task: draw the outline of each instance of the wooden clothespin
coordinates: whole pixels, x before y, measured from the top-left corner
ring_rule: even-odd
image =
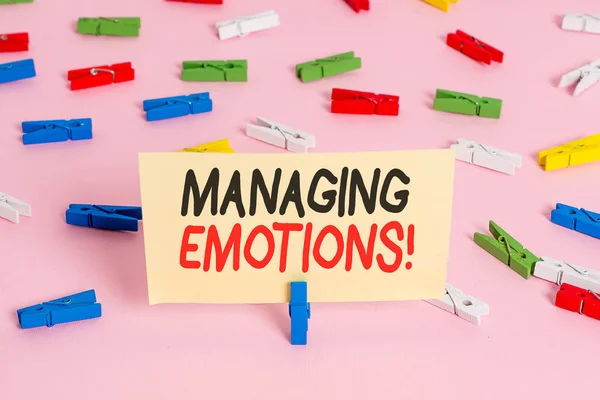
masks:
[[[21,215],[29,217],[31,216],[31,207],[29,204],[7,194],[0,193],[0,217],[14,223],[19,223],[19,216]]]
[[[558,87],[564,87],[576,84],[573,94],[575,96],[585,91],[597,83],[600,79],[600,59],[592,62],[582,67],[569,72],[561,77]]]
[[[32,3],[35,1],[33,0],[0,0],[0,5],[16,4],[25,3]]]
[[[424,300],[428,303],[456,315],[462,319],[476,325],[481,325],[481,317],[489,314],[489,306],[484,302],[470,295],[464,293],[458,289],[446,283],[445,288],[445,295],[439,299],[432,299]]]
[[[397,96],[350,90],[334,88],[331,94],[332,101],[331,108],[331,113],[352,114],[357,114],[397,116],[399,113],[399,97]]]
[[[212,111],[213,105],[209,92],[195,94],[146,100],[143,103],[143,110],[146,111],[146,121],[155,121],[179,117],[194,114],[204,113]]]
[[[565,283],[563,283],[557,293],[555,303],[556,306],[564,309],[582,314],[596,319],[600,319],[600,296],[593,291],[575,286]]]
[[[92,118],[82,118],[84,119],[27,121],[22,123],[22,130],[23,134],[22,139],[24,145],[60,142],[71,140],[75,141],[80,140],[92,139],[93,135],[92,130]]]
[[[600,239],[600,213],[596,213],[582,208],[580,209],[564,204],[558,203],[555,208],[551,213],[551,222],[575,231]]]
[[[443,11],[448,12],[450,9],[450,4],[453,3],[457,3],[460,1],[458,0],[423,0],[424,2],[429,4]]]
[[[308,320],[311,316],[310,302],[308,302],[307,283],[305,282],[290,282],[290,293],[289,314],[291,322],[291,345],[307,345]]]
[[[247,124],[246,131],[247,136],[254,138],[266,143],[285,149],[292,152],[305,153],[311,148],[315,148],[315,137],[309,134],[261,117],[257,117],[258,125]]]
[[[71,83],[71,90],[78,90],[107,85],[114,83],[118,83],[135,80],[135,72],[130,62],[117,64],[98,66],[68,71],[68,79]]]
[[[216,23],[216,28],[220,39],[223,40],[235,37],[241,37],[246,36],[251,33],[260,31],[279,26],[280,23],[278,14],[273,9],[265,12],[244,16],[237,17],[229,20],[221,21]]]
[[[493,60],[499,63],[503,63],[503,52],[472,36],[458,29],[455,33],[450,33],[447,37],[447,45],[452,48],[480,62],[490,65]]]
[[[569,142],[562,145],[541,151],[538,155],[538,164],[544,167],[544,171],[549,171],[559,169],[585,164],[600,160],[600,134],[595,134],[584,138]]]
[[[219,140],[180,150],[180,152],[210,153],[234,153],[234,149],[231,148],[228,139]]]
[[[142,219],[142,209],[138,206],[93,205],[91,204],[70,204],[66,212],[66,224],[99,229],[125,231],[138,231],[138,221]]]
[[[198,61],[184,61],[182,65],[181,80],[186,81],[215,82],[219,81],[238,82],[247,82],[247,71],[248,65],[247,60],[200,60]]]
[[[312,61],[299,64],[296,65],[296,76],[303,82],[308,82],[340,74],[351,71],[356,70],[361,68],[361,58],[353,56],[355,52],[351,51]]]
[[[515,175],[515,168],[520,168],[522,164],[522,157],[518,154],[509,152],[481,144],[477,142],[459,138],[457,144],[454,144],[449,147],[455,150],[455,158],[460,161],[467,162],[471,164],[479,166],[510,175]]]
[[[81,34],[113,36],[139,36],[139,32],[141,25],[141,19],[138,17],[98,17],[96,18],[79,18],[77,24],[77,32]]]
[[[501,114],[502,104],[502,100],[494,98],[480,97],[472,94],[450,91],[449,90],[437,89],[434,101],[433,108],[435,110],[467,115],[474,115],[482,117],[499,119]]]
[[[539,278],[555,283],[560,286],[562,283],[566,283],[596,292],[600,292],[600,272],[588,269],[578,265],[556,260],[549,257],[542,256],[540,261],[536,262],[533,275]]]
[[[348,5],[356,12],[358,13],[362,10],[368,11],[370,8],[369,0],[345,0]]]
[[[582,32],[593,33],[600,34],[600,14],[578,14],[573,13],[569,14],[564,14],[562,21],[562,29],[564,30]]]
[[[28,33],[24,32],[25,33],[10,33],[0,34],[0,52],[10,52],[29,51],[29,37]]]
[[[28,59],[2,64],[0,64],[0,84],[16,81],[24,79],[32,78],[36,76],[36,72],[34,63],[34,59]]]
[[[101,303],[96,303],[96,297],[94,289],[87,291],[24,308],[17,311],[18,318],[21,329],[26,329],[46,326],[49,327],[60,324],[102,317]]]

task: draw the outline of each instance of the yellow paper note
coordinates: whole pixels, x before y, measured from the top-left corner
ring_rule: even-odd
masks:
[[[436,298],[443,297],[448,257],[454,169],[454,149],[416,151],[321,154],[236,154],[148,153],[140,154],[140,176],[144,217],[143,224],[150,303],[276,303],[289,301],[289,282],[307,281],[310,302],[380,301]]]

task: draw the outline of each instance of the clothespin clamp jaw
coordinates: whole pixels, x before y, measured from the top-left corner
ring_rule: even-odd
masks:
[[[29,48],[29,37],[28,33],[14,33],[8,34],[0,34],[0,52],[10,52],[27,51]]]
[[[585,138],[566,143],[556,147],[541,151],[538,155],[538,164],[544,167],[545,171],[555,170],[588,163],[600,160],[600,134],[595,134]]]
[[[199,61],[184,61],[182,64],[182,69],[181,80],[186,81],[217,82],[217,81],[240,82],[247,82],[247,60],[201,60]]]
[[[5,83],[36,77],[36,73],[33,59],[28,59],[2,64],[0,64],[0,84]]]
[[[459,138],[458,143],[450,146],[450,148],[455,150],[455,158],[460,161],[467,162],[471,164],[479,166],[510,175],[515,175],[515,169],[522,167],[522,159],[521,155],[494,148],[477,142]]]
[[[146,111],[146,121],[153,121],[179,117],[192,114],[206,113],[212,111],[213,105],[209,92],[205,92],[184,96],[180,96],[146,100],[143,103],[143,110]]]
[[[69,140],[83,140],[92,139],[92,119],[88,118],[83,119],[28,121],[22,123],[22,131],[24,132],[22,139],[25,145],[57,142],[61,142]]]
[[[141,19],[138,17],[98,17],[96,18],[79,18],[77,25],[77,32],[81,34],[114,36],[139,36],[139,30],[141,26]]]
[[[358,13],[362,10],[368,11],[370,8],[369,0],[345,0],[348,5],[357,13]]]
[[[78,90],[107,85],[114,83],[120,83],[134,80],[135,76],[135,72],[130,62],[111,65],[98,66],[68,71],[68,79],[71,83],[71,90]]]
[[[425,2],[443,11],[448,12],[450,9],[450,4],[453,3],[457,3],[460,1],[458,0],[422,0]]]
[[[494,98],[480,97],[471,94],[439,89],[437,89],[433,107],[435,110],[468,115],[476,115],[482,117],[499,119],[501,114],[502,100]]]
[[[600,213],[596,213],[582,208],[578,209],[574,207],[565,204],[557,203],[556,208],[551,213],[551,222],[567,228],[596,238],[600,238]]]
[[[514,271],[525,279],[529,278],[539,258],[525,248],[511,236],[494,222],[490,220],[489,229],[492,237],[479,233],[474,233],[474,242],[504,264],[507,265]]]
[[[244,37],[251,33],[260,31],[279,26],[280,23],[278,14],[275,11],[271,10],[270,11],[259,13],[252,15],[238,17],[229,20],[217,22],[216,27],[218,35],[221,40],[229,39],[235,37]]]
[[[558,87],[567,87],[576,84],[575,88],[573,92],[573,96],[579,95],[600,81],[600,59],[592,62],[582,67],[569,72],[561,77]]]
[[[66,212],[66,224],[108,230],[134,231],[138,231],[138,221],[142,219],[142,211],[141,207],[133,206],[94,205],[89,204],[71,204]]]
[[[57,299],[51,301],[17,310],[17,315],[21,329],[27,329],[45,326],[50,327],[59,324],[102,317],[101,304],[96,303],[96,297],[94,289],[87,291]]]
[[[399,97],[391,95],[379,94],[334,88],[331,95],[332,100],[331,109],[331,113],[354,114],[364,114],[369,115],[373,114],[380,115],[393,115],[397,116],[399,112]]]
[[[307,282],[290,282],[290,294],[289,313],[291,320],[291,345],[307,345],[308,320],[311,316],[310,305],[307,294]]]
[[[304,132],[298,131],[292,128],[261,117],[257,117],[258,124],[247,124],[246,131],[247,136],[257,139],[264,142],[287,150],[292,152],[301,153],[306,153],[311,148],[316,146],[316,141],[314,136]]]
[[[600,14],[565,14],[562,20],[562,24],[561,28],[564,30],[592,33],[600,33]]]
[[[503,63],[503,52],[502,52],[486,43],[458,29],[455,33],[450,33],[447,37],[447,45],[452,48],[480,62],[490,65],[493,60],[499,63]]]
[[[481,317],[489,314],[489,306],[484,302],[472,296],[466,294],[454,287],[446,283],[445,288],[445,295],[439,299],[432,299],[424,300],[428,303],[458,316],[462,319],[476,325],[481,325]]]
[[[588,269],[578,265],[557,260],[544,256],[536,263],[533,275],[537,277],[554,283],[560,286],[563,282],[569,284],[596,292],[600,292],[600,272]]]
[[[180,152],[210,153],[234,153],[234,149],[232,149],[227,138],[220,140],[180,150]]]
[[[296,65],[296,76],[303,82],[308,82],[340,74],[351,71],[356,70],[361,68],[361,58],[354,56],[354,51],[339,54],[309,62],[303,63]]]
[[[555,305],[558,307],[578,313],[596,319],[600,319],[600,296],[592,290],[582,288],[565,283],[562,283],[556,296]]]
[[[31,207],[29,204],[22,201],[7,194],[0,193],[0,217],[14,223],[19,223],[19,216],[21,215],[29,217],[31,216]]]

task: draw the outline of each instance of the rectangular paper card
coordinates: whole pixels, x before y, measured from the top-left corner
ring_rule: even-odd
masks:
[[[289,282],[307,281],[310,302],[384,301],[437,298],[444,296],[449,247],[454,171],[454,149],[437,150],[322,154],[239,154],[147,153],[139,155],[146,261],[150,304],[165,303],[268,303],[289,302]]]

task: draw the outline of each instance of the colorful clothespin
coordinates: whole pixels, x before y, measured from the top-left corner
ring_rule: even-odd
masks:
[[[279,26],[280,23],[278,14],[273,9],[265,12],[244,16],[237,17],[229,20],[220,21],[216,23],[216,28],[220,39],[223,40],[235,37],[242,37],[254,32],[260,31]]]
[[[14,4],[25,3],[32,3],[35,1],[33,0],[0,0],[0,5]]]
[[[331,109],[331,113],[354,114],[398,115],[399,111],[399,96],[388,95],[334,88],[331,95],[332,100]]]
[[[455,33],[449,33],[447,37],[447,45],[456,50],[476,60],[489,65],[493,60],[499,63],[503,63],[503,52],[500,51],[478,39],[458,29]]]
[[[31,216],[31,207],[29,204],[22,201],[18,199],[3,193],[0,193],[0,217],[14,223],[19,223],[19,216],[21,215],[29,217]]]
[[[538,164],[544,167],[545,171],[555,170],[588,163],[600,160],[600,134],[593,135],[542,151],[538,155]]]
[[[457,3],[460,1],[458,0],[422,0],[425,2],[443,11],[448,12],[450,9],[450,4],[453,3]]]
[[[142,211],[141,207],[133,206],[94,205],[89,204],[70,204],[69,208],[66,212],[66,224],[101,229],[127,231],[138,231],[138,221],[142,219]]]
[[[522,164],[522,157],[518,154],[509,152],[481,144],[477,142],[459,138],[456,144],[451,145],[450,148],[455,150],[455,156],[456,160],[462,161],[496,171],[511,175],[515,175],[515,168],[520,168]]]
[[[511,236],[494,222],[490,220],[489,225],[489,230],[493,237],[488,236],[480,233],[474,233],[474,239],[475,243],[499,260],[525,279],[529,278],[539,258],[525,248]]]
[[[356,70],[361,68],[361,58],[354,56],[354,51],[351,51],[312,61],[299,64],[296,65],[296,76],[303,82],[308,82],[340,74],[351,71]]]
[[[370,8],[369,0],[345,0],[348,5],[356,12],[359,13],[361,9],[362,10],[367,10],[367,12]]]
[[[228,139],[223,139],[208,143],[180,150],[180,152],[210,153],[234,153],[234,149],[231,148]]]
[[[551,213],[551,221],[553,223],[584,234],[600,239],[600,214],[583,209],[584,208],[579,209],[565,204],[557,203],[555,208]]]
[[[211,82],[216,81],[243,82],[247,81],[247,60],[201,60],[199,61],[183,61],[182,66],[181,80],[186,81],[192,81]]]
[[[565,283],[563,283],[557,293],[555,303],[556,306],[564,309],[582,314],[596,319],[600,319],[600,296],[596,293],[590,290],[585,289]]]
[[[130,62],[111,65],[106,65],[68,71],[68,80],[71,81],[71,90],[77,90],[124,82],[134,80],[135,76],[135,72]]]
[[[36,77],[36,73],[33,58],[24,60],[2,64],[0,64],[0,84],[5,83]]]
[[[600,292],[600,272],[588,269],[578,265],[552,259],[552,258],[543,256],[540,261],[536,262],[533,275],[537,277],[560,285],[565,283],[594,291],[595,292]]]
[[[22,139],[25,145],[57,142],[61,142],[69,140],[81,140],[92,139],[92,119],[88,118],[83,119],[27,121],[22,123],[22,132],[24,132]]]
[[[585,91],[595,84],[600,80],[600,59],[592,62],[582,67],[569,72],[561,77],[558,87],[564,87],[576,84],[573,94],[575,96]]]
[[[87,291],[46,302],[17,310],[17,315],[21,329],[26,329],[46,326],[49,327],[59,324],[98,318],[102,316],[101,304],[96,302],[96,296],[94,290]]]
[[[315,148],[315,137],[307,133],[295,130],[292,128],[261,117],[257,117],[258,125],[247,124],[246,131],[247,136],[254,138],[266,143],[285,149],[292,152],[303,153],[307,152],[309,148]]]
[[[4,34],[0,34],[0,52],[12,52],[25,51],[29,50],[29,37],[28,33],[8,33]]]
[[[208,4],[223,4],[223,0],[165,0],[167,1],[180,2],[189,3]]]
[[[453,113],[469,115],[474,115],[482,117],[499,119],[501,114],[502,104],[502,100],[494,98],[480,97],[472,94],[450,91],[449,90],[437,89],[436,96],[434,100],[433,109]]]
[[[139,36],[139,30],[141,26],[141,19],[138,17],[98,17],[96,18],[79,18],[77,24],[77,33],[93,35],[118,36]]]
[[[289,315],[291,319],[291,345],[307,345],[308,320],[311,316],[310,303],[308,302],[307,289],[307,282],[290,282],[290,292]]]
[[[462,319],[476,325],[481,325],[481,317],[489,314],[489,306],[484,302],[470,295],[464,293],[458,289],[446,283],[445,288],[445,295],[439,299],[432,299],[424,300],[428,303],[456,315]]]
[[[210,112],[213,108],[213,104],[209,92],[205,92],[184,96],[180,96],[146,100],[143,103],[143,110],[146,111],[146,121],[154,121],[179,117],[191,114],[196,114]]]
[[[562,29],[564,30],[581,32],[594,33],[600,34],[600,14],[564,14],[562,21]]]

